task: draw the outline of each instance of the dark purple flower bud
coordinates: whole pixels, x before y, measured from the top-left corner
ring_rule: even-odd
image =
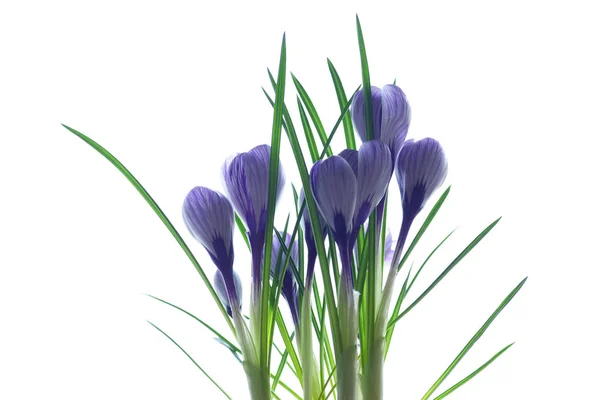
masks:
[[[184,201],[183,208],[183,215],[184,221],[191,234],[205,247],[216,266],[223,271],[232,270],[234,257],[232,238],[234,226],[234,214],[233,209],[228,199],[220,193],[204,187],[196,187],[189,192]]]
[[[222,273],[218,270],[216,270],[214,278],[214,287],[217,294],[222,303],[225,307],[230,317],[232,317],[232,304],[240,310],[242,306],[242,297],[243,293],[241,280],[238,274],[234,271],[232,271],[233,285],[226,283]],[[233,293],[229,293],[227,289],[228,285],[231,288]]]
[[[333,156],[323,161],[317,161],[311,169],[311,184],[316,203],[323,217],[333,232],[336,241],[348,242],[347,241],[352,231],[352,223],[355,210],[358,185],[356,175],[349,163],[343,158],[339,156]]]
[[[379,139],[390,148],[393,159],[394,160],[405,140],[410,122],[411,116],[411,110],[404,93],[397,85],[386,85],[381,89],[371,85],[371,89],[374,129],[374,139]],[[352,119],[356,128],[363,142],[367,140],[366,127],[366,122],[364,110],[364,92],[361,88],[356,94],[353,100],[351,110]]]
[[[396,165],[396,175],[401,194],[405,218],[414,218],[423,207],[434,191],[442,185],[447,175],[448,167],[447,159],[443,150],[439,142],[431,138],[426,138],[416,141],[410,140],[405,143],[398,157]]]
[[[269,179],[270,155],[270,145],[260,145],[245,153],[240,153],[226,161],[222,169],[224,184],[227,193],[237,211],[246,224],[251,236],[264,232],[265,226]],[[277,197],[278,199],[285,183],[284,171],[280,164],[278,176]]]
[[[276,272],[282,273],[281,272],[287,257],[287,252],[291,252],[290,261],[286,267],[283,279],[281,293],[288,303],[291,311],[292,317],[296,326],[299,324],[298,301],[298,290],[297,283],[291,268],[291,263],[297,266],[298,264],[298,248],[296,240],[290,246],[291,240],[291,235],[286,233],[285,240],[286,253],[284,251],[278,236],[274,235],[272,248],[271,267],[270,265],[271,276],[274,276]]]
[[[307,242],[308,250],[310,252],[312,248],[316,251],[312,229],[312,226],[308,209],[308,205],[305,205],[302,215],[302,220],[304,228],[305,241]],[[322,231],[323,240],[326,236],[327,232],[327,225],[320,212],[318,210],[319,222]],[[302,188],[298,197],[298,208],[305,202],[305,194]]]

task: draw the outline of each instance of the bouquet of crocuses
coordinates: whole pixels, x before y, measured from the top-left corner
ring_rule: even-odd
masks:
[[[202,186],[193,188],[183,202],[183,219],[191,235],[203,245],[217,268],[212,282],[173,225],[137,179],[110,153],[91,139],[70,127],[66,127],[97,150],[117,167],[139,191],[173,235],[198,271],[227,324],[235,341],[195,316],[243,364],[252,400],[290,397],[308,400],[335,398],[342,400],[383,398],[383,368],[396,323],[419,303],[487,234],[500,220],[493,221],[466,247],[430,285],[407,306],[403,303],[424,266],[450,235],[446,236],[429,254],[416,271],[406,271],[399,292],[394,290],[397,278],[411,253],[434,219],[449,193],[449,186],[441,195],[415,233],[410,228],[436,190],[444,184],[448,167],[445,152],[436,139],[406,140],[412,113],[404,93],[395,83],[378,88],[371,85],[361,25],[357,17],[357,28],[363,84],[348,99],[334,65],[328,62],[341,112],[331,132],[326,132],[312,101],[301,83],[292,75],[298,94],[298,108],[310,158],[306,157],[284,98],[286,83],[286,48],[284,35],[277,78],[268,73],[276,96],[265,93],[274,110],[271,142],[233,156],[224,163],[222,170],[225,194]],[[289,141],[301,179],[301,185],[293,187],[295,201],[294,216],[282,227],[274,227],[275,209],[286,179],[279,158],[283,131]],[[525,278],[510,293],[421,398],[430,399],[445,379],[524,284]],[[234,268],[233,237],[237,226],[251,254],[250,304],[245,313],[242,304],[242,267]],[[398,235],[395,239],[387,231],[388,190],[395,190],[390,183],[395,175],[401,197],[402,219]],[[473,372],[434,398],[444,398],[479,373],[512,345],[507,345]],[[334,155],[330,142],[341,124],[345,134],[346,149]],[[287,367],[299,383],[285,383],[281,377]],[[227,398],[231,397],[192,359],[199,368]],[[288,327],[283,315],[288,307],[294,327]],[[275,344],[275,337],[281,337],[284,349]],[[357,149],[355,131],[363,142]],[[320,151],[312,128],[322,143]],[[153,325],[184,351],[169,335]],[[157,299],[182,311],[186,311],[163,300]],[[413,240],[405,247],[410,234]]]

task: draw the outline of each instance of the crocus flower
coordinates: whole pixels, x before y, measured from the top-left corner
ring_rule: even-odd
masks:
[[[411,110],[404,93],[397,85],[386,85],[381,89],[375,86],[371,86],[372,108],[373,114],[374,135],[373,139],[379,139],[390,148],[393,161],[395,159],[403,144],[406,137],[411,117]],[[352,120],[363,142],[367,140],[366,121],[364,107],[364,89],[360,89],[353,98],[351,109]]]
[[[268,195],[270,160],[270,145],[260,145],[245,153],[240,153],[226,161],[222,168],[223,180],[226,191],[232,203],[248,229],[248,236],[252,249],[253,263],[252,272],[253,282],[258,289],[261,280],[260,265],[262,261],[263,249],[265,240],[266,216]],[[280,165],[278,174],[277,199],[280,195],[285,181],[283,169]]]
[[[343,270],[348,274],[345,279],[352,279],[350,261],[350,254],[360,228],[384,195],[392,173],[392,166],[389,148],[379,140],[372,140],[363,144],[358,151],[346,150],[338,156],[333,156],[323,161],[317,161],[311,171],[311,183],[316,202],[326,222],[332,230],[334,238],[340,250]]]
[[[392,265],[393,267],[397,265],[412,222],[421,210],[434,191],[442,185],[447,175],[448,165],[445,154],[439,142],[431,138],[425,138],[418,141],[410,140],[405,143],[396,160],[396,177],[399,185],[403,209],[403,219]]]
[[[401,151],[397,160],[396,167],[396,175],[402,197],[403,211],[404,215],[410,217],[414,218],[423,207],[434,191],[442,185],[447,175],[448,167],[447,159],[443,150],[439,142],[431,138],[425,138],[417,141],[411,140],[407,141]]]
[[[190,232],[206,249],[219,270],[223,271],[232,270],[234,257],[232,238],[234,226],[234,216],[233,209],[228,199],[220,193],[204,187],[194,187],[186,197],[183,206],[183,216],[185,224]]]
[[[223,276],[221,272],[217,270],[214,277],[213,281],[215,290],[218,296],[222,303],[225,307],[230,317],[232,316],[232,304],[240,310],[242,306],[242,297],[243,293],[241,280],[238,274],[234,270],[233,273],[234,289],[233,298],[233,302],[229,297]]]
[[[298,293],[298,287],[290,265],[288,264],[285,271],[282,284],[281,293],[288,303],[295,326],[299,326]],[[277,272],[281,273],[287,255],[284,251],[278,236],[274,234],[272,249],[272,253],[270,270],[272,277]],[[285,246],[287,251],[291,252],[290,263],[293,262],[297,267],[298,263],[298,248],[296,240],[290,246],[291,240],[291,235],[286,233],[285,240]]]

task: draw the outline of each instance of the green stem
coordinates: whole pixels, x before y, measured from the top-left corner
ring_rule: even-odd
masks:
[[[355,291],[353,290],[351,280],[342,278],[340,283],[339,302],[339,316],[340,326],[345,328],[341,330],[342,341],[341,352],[337,358],[337,372],[338,382],[337,387],[338,399],[349,400],[358,400],[358,370],[357,349],[358,315],[357,302],[355,296]]]

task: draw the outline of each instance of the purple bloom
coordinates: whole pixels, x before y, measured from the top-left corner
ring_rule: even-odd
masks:
[[[217,270],[214,277],[214,287],[217,294],[222,303],[225,307],[230,317],[232,316],[232,306],[241,309],[242,305],[242,283],[238,274],[233,270],[233,293],[228,293],[226,283],[221,272]]]
[[[222,271],[230,271],[233,267],[234,254],[232,240],[234,225],[234,214],[233,209],[228,199],[220,193],[204,187],[196,187],[189,192],[184,201],[183,208],[183,216],[185,224],[190,232],[206,249],[217,267]]]
[[[443,150],[439,142],[431,138],[426,138],[416,141],[410,140],[405,143],[398,157],[396,165],[396,175],[401,194],[405,218],[414,218],[421,210],[434,191],[442,185],[447,175],[448,167],[447,159]]]
[[[406,137],[411,117],[411,110],[404,93],[397,85],[386,85],[381,89],[375,86],[371,86],[374,132],[374,139],[379,139],[390,148],[393,159],[394,161],[403,144]],[[361,89],[355,96],[352,103],[351,112],[353,122],[363,142],[367,140],[365,112],[364,111],[364,90]]]
[[[379,140],[373,140],[363,144],[359,150],[345,150],[338,156],[334,156],[322,161],[316,162],[311,171],[311,183],[316,202],[325,220],[331,229],[342,256],[342,265],[345,270],[350,271],[350,255],[360,227],[366,220],[380,201],[385,193],[392,173],[392,162],[389,148]]]
[[[298,266],[298,248],[296,240],[290,246],[291,238],[291,234],[286,234],[285,239],[285,245],[287,252],[284,251],[278,236],[274,234],[272,249],[272,253],[270,270],[273,277],[277,271],[280,273],[288,253],[291,252],[290,261],[286,267],[283,279],[281,293],[288,303],[295,326],[299,326],[298,299],[298,290],[297,283],[290,266],[290,263],[294,263],[294,265]]]
[[[268,193],[270,158],[270,145],[260,145],[245,153],[240,153],[226,161],[222,170],[225,189],[235,208],[245,222],[251,236],[262,232],[264,234]],[[278,176],[277,199],[280,195],[285,181],[283,169],[280,164]]]

